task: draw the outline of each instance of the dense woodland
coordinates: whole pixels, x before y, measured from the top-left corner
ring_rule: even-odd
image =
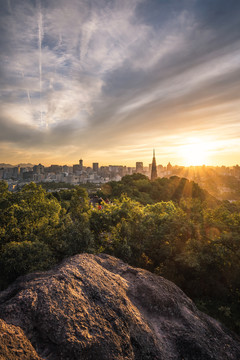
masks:
[[[240,202],[218,201],[195,183],[179,177],[163,178],[152,181],[140,174],[123,177],[122,181],[105,184],[97,195],[104,199],[100,206],[92,206],[86,190],[78,186],[71,189],[49,192],[34,183],[30,183],[17,192],[9,192],[6,182],[0,182],[0,286],[2,290],[11,282],[21,275],[34,271],[47,269],[68,256],[83,252],[97,253],[104,252],[120,258],[132,265],[144,268],[169,279],[175,283],[192,298],[200,309],[219,319],[236,332],[240,332]]]

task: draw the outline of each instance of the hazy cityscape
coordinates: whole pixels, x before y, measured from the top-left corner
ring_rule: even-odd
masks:
[[[45,166],[40,163],[38,165],[28,164],[10,165],[12,164],[0,164],[0,179],[7,181],[8,185],[10,191],[15,191],[24,185],[30,182],[41,183],[61,183],[62,187],[69,185],[79,185],[92,184],[97,186],[112,181],[120,181],[124,175],[131,175],[135,173],[139,173],[144,175],[151,179],[153,162],[147,165],[142,162],[136,162],[135,166],[131,167],[123,165],[115,165],[101,166],[99,162],[92,163],[92,166],[85,166],[83,159],[80,159],[78,164],[68,165],[57,165],[53,164],[49,166]],[[240,166],[236,165],[231,167],[221,166],[194,166],[184,167],[186,166],[173,165],[169,162],[166,166],[160,164],[156,164],[156,174],[153,180],[157,177],[161,178],[175,176],[183,177],[196,182],[216,197],[220,199],[233,200],[238,200],[240,197]]]

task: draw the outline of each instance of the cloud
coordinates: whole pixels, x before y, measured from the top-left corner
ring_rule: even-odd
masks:
[[[240,63],[239,42],[240,29],[238,25],[240,6],[238,2],[230,0],[230,6],[224,0],[207,2],[185,0],[180,2],[176,0],[162,1],[154,0],[110,1],[62,0],[14,1],[6,0],[0,20],[1,37],[0,42],[0,105],[2,117],[1,124],[1,141],[26,150],[30,147],[37,155],[44,149],[52,157],[52,150],[59,151],[58,147],[69,146],[69,157],[87,149],[90,154],[101,150],[104,155],[110,150],[133,146],[151,147],[151,141],[157,132],[159,138],[171,140],[170,134],[174,131],[183,134],[195,130],[202,133],[218,127],[220,136],[225,136],[221,129],[224,123],[232,130],[238,121],[239,68]],[[229,131],[229,139],[233,139],[236,133]]]

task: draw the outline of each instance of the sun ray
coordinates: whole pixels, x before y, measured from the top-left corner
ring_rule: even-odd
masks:
[[[180,155],[182,158],[186,166],[198,166],[206,164],[208,160],[208,152],[210,149],[210,144],[206,142],[199,139],[191,139],[186,142],[186,144],[181,146],[179,150]]]

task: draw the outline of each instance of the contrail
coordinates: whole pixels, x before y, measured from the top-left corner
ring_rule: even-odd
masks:
[[[8,5],[8,9],[11,14],[12,14],[12,9],[10,0],[7,0]]]
[[[29,103],[31,106],[31,99],[29,89],[26,89],[26,91]],[[25,77],[24,72],[23,70],[22,72],[22,77],[24,78]]]
[[[38,18],[38,38],[39,56],[39,77],[40,95],[40,115],[41,125],[43,125],[42,116],[42,47],[43,31],[42,10],[41,12],[41,2],[42,1],[38,0],[37,4],[38,4],[39,15]]]
[[[31,100],[30,93],[28,89],[26,89],[28,98],[30,104],[31,106]]]

